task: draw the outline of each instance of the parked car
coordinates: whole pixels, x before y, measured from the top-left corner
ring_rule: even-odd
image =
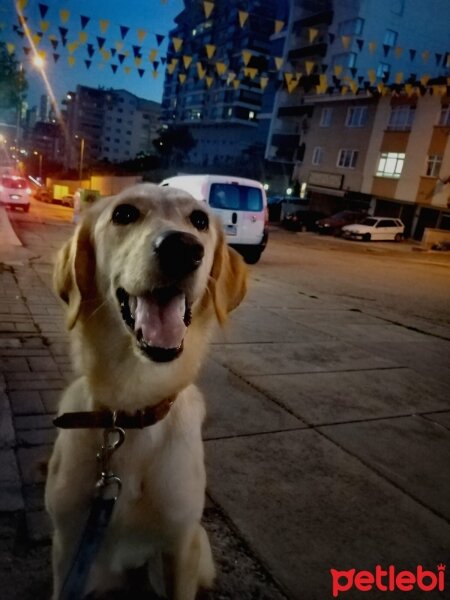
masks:
[[[74,196],[72,195],[64,195],[59,201],[60,204],[67,207],[73,208],[74,206]]]
[[[393,240],[398,242],[402,240],[405,227],[403,223],[400,219],[375,216],[367,217],[359,224],[346,225],[342,229],[343,236],[347,238],[358,239],[365,241],[378,240]]]
[[[37,188],[34,192],[33,195],[36,200],[48,203],[52,203],[53,200],[51,191],[48,188],[44,187],[39,187],[41,188]]]
[[[317,231],[323,235],[341,235],[344,226],[356,223],[360,223],[367,216],[365,212],[359,211],[344,210],[320,220],[317,223]]]
[[[30,207],[30,198],[31,190],[27,181],[23,177],[12,175],[3,175],[0,180],[0,203],[9,207],[10,208],[21,208],[24,212],[28,212]]]
[[[317,222],[325,216],[323,212],[308,210],[298,210],[286,215],[281,224],[287,229],[294,231],[313,231],[317,229]]]

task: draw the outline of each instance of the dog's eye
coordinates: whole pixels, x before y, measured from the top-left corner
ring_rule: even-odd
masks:
[[[207,231],[209,226],[209,219],[207,214],[200,210],[194,210],[190,216],[190,220],[192,224],[197,230],[202,231]]]
[[[115,207],[112,216],[112,221],[117,224],[124,225],[137,221],[140,216],[140,212],[138,208],[132,205],[128,204],[122,204]]]

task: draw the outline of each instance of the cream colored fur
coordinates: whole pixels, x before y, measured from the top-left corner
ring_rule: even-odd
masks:
[[[197,231],[189,220],[190,212],[200,209],[208,213],[207,208],[181,191],[145,184],[129,189],[115,197],[100,201],[87,212],[72,237],[60,251],[55,270],[55,286],[67,309],[67,324],[72,336],[75,369],[79,377],[65,390],[58,413],[83,410],[118,409],[130,412],[153,405],[168,397],[176,398],[168,416],[154,426],[139,430],[127,430],[124,445],[113,455],[113,471],[121,478],[123,487],[98,558],[92,568],[86,592],[102,592],[120,587],[129,569],[146,566],[152,584],[157,592],[175,600],[193,600],[201,587],[212,587],[215,573],[208,537],[200,522],[204,506],[205,476],[201,428],[205,413],[203,397],[193,384],[203,360],[214,321],[224,322],[227,313],[237,306],[245,294],[245,268],[240,257],[225,245],[220,224],[211,216],[208,231]],[[192,298],[192,323],[187,330],[182,354],[171,363],[155,363],[141,353],[132,334],[122,320],[115,292],[120,285],[136,296],[156,286],[159,275],[153,244],[156,236],[169,229],[194,234],[204,247],[204,257],[200,266],[185,284]],[[54,599],[58,596],[77,547],[93,496],[98,474],[96,455],[101,444],[102,431],[93,429],[60,430],[51,458],[46,489],[46,505],[54,526],[53,551]],[[113,207],[125,203],[139,207],[141,216],[138,221],[122,226],[111,222]]]

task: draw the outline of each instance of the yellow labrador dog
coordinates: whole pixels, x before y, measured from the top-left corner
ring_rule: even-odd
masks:
[[[72,331],[75,367],[78,377],[63,394],[59,414],[111,412],[133,420],[137,415],[156,414],[157,423],[149,427],[126,429],[124,443],[111,458],[111,467],[123,485],[88,579],[85,593],[100,594],[122,587],[128,570],[144,567],[155,592],[176,600],[194,600],[199,589],[211,587],[215,573],[208,537],[200,522],[204,505],[205,477],[201,428],[205,413],[202,396],[193,384],[202,362],[214,322],[224,323],[227,314],[241,302],[246,290],[246,273],[242,258],[225,244],[221,226],[205,205],[182,191],[144,183],[92,205],[59,255],[54,275],[56,290],[66,304],[68,329]],[[103,429],[79,426],[60,430],[49,465],[45,502],[54,527],[53,550],[54,599],[58,598],[78,548],[92,502],[99,473],[97,454],[102,444]]]

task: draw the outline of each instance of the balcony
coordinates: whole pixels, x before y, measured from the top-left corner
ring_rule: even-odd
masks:
[[[299,146],[300,139],[300,135],[298,134],[276,133],[272,135],[271,145],[279,148],[280,147],[287,151],[292,151]]]
[[[327,10],[312,15],[308,17],[305,17],[296,21],[293,27],[295,33],[299,32],[303,28],[311,27],[315,27],[319,25],[329,25],[333,22],[333,18],[334,14],[333,10]]]
[[[313,113],[313,105],[304,106],[306,105],[295,105],[293,106],[285,106],[279,108],[277,116],[280,117],[297,117],[306,116],[311,117]]]
[[[327,52],[327,43],[321,42],[322,43],[309,44],[305,46],[291,50],[288,54],[288,59],[291,61],[307,58],[318,57],[324,57]]]

